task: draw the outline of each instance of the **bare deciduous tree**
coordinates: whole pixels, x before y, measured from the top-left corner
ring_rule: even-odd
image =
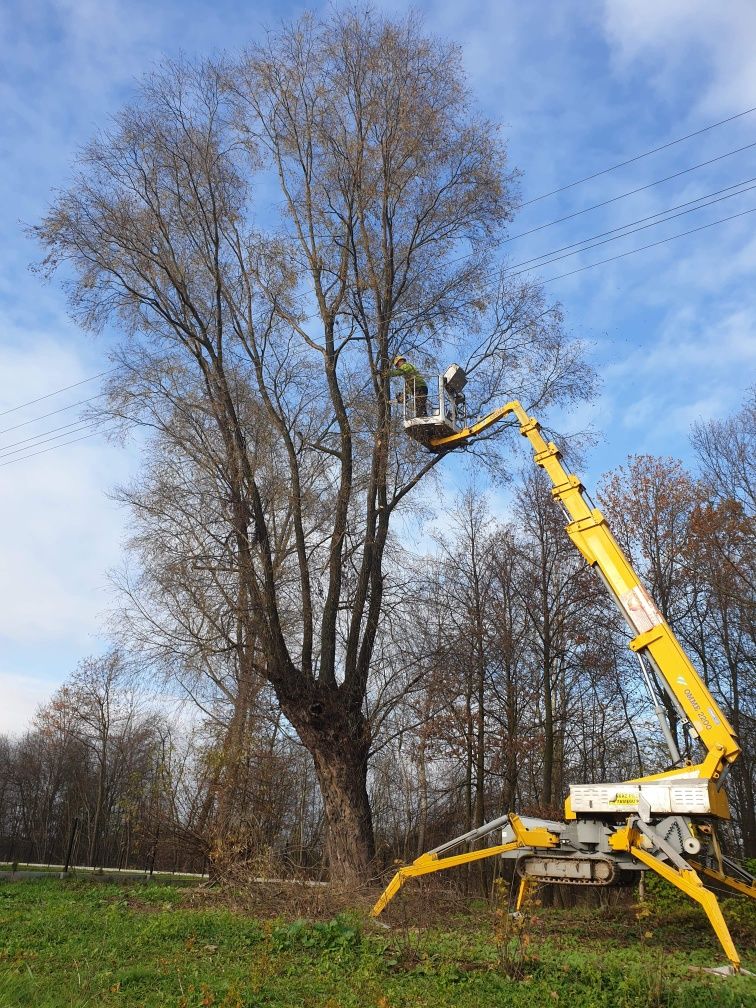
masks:
[[[402,21],[338,11],[321,21],[308,16],[282,28],[232,66],[168,64],[144,83],[139,99],[84,151],[77,181],[58,198],[37,231],[50,272],[65,262],[71,270],[70,297],[78,319],[92,328],[119,320],[126,330],[111,383],[110,412],[159,429],[168,457],[207,482],[226,560],[233,568],[234,648],[241,678],[262,671],[282,710],[313,758],[324,801],[331,872],[346,881],[366,877],[373,854],[373,833],[366,783],[371,731],[364,704],[383,601],[383,560],[390,524],[414,487],[440,460],[397,438],[388,385],[392,358],[400,347],[433,368],[437,351],[450,344],[472,365],[471,395],[481,401],[520,394],[529,402],[564,402],[587,393],[578,349],[565,338],[559,313],[534,288],[491,273],[491,254],[513,209],[512,178],[497,130],[474,111],[455,48],[425,37],[412,16]]]

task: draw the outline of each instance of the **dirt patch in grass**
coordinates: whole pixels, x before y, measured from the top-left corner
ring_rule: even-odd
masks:
[[[232,884],[201,885],[182,891],[178,906],[189,909],[224,908],[260,919],[271,919],[324,921],[346,912],[356,913],[366,918],[383,890],[375,887],[349,888],[333,884],[314,884],[292,879],[292,881],[236,882]],[[493,920],[493,913],[483,899],[472,900],[450,889],[415,886],[406,886],[376,922],[376,927],[419,926],[426,928],[447,924],[472,913],[479,919]]]

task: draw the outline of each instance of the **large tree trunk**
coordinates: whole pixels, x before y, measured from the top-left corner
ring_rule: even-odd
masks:
[[[282,704],[286,716],[295,727],[303,744],[312,755],[323,802],[326,825],[326,856],[330,880],[348,885],[364,883],[370,876],[375,858],[375,844],[367,786],[368,763],[371,740],[369,727],[359,707],[350,709],[341,702],[338,689],[332,690],[315,689],[306,700],[300,695],[294,703]]]
[[[375,854],[373,828],[367,789],[367,751],[364,745],[345,739],[341,744],[321,747],[312,752],[323,800],[326,822],[326,852],[331,880],[349,885],[359,884],[369,878]]]

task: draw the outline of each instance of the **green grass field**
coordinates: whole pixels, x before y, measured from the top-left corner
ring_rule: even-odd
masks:
[[[426,929],[410,926],[411,906],[397,907],[391,929],[385,930],[357,910],[310,923],[285,918],[286,907],[273,902],[282,917],[263,919],[244,910],[241,900],[164,885],[138,886],[51,879],[0,884],[0,1005],[4,1008],[72,1008],[121,1006],[214,1008],[460,1008],[569,1006],[573,1008],[755,1008],[756,978],[718,978],[692,971],[691,967],[720,963],[723,958],[698,911],[662,897],[647,908],[549,910],[534,905],[515,933],[506,914],[494,915],[483,902]],[[756,916],[746,902],[727,907],[742,952],[754,947]],[[756,956],[749,954],[745,963],[756,971]]]

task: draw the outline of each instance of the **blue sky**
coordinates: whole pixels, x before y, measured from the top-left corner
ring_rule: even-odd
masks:
[[[472,5],[438,1],[416,4],[430,30],[460,43],[473,91],[487,114],[504,126],[512,163],[522,170],[521,194],[524,202],[756,105],[755,6],[750,0],[654,0],[500,0]],[[27,270],[38,253],[22,229],[42,215],[54,187],[66,184],[76,149],[130,96],[134,80],[163,55],[230,52],[262,33],[265,25],[305,9],[295,5],[107,0],[4,0],[0,19],[0,413],[104,370],[106,348],[69,322],[63,293]],[[554,282],[550,278],[633,248],[756,207],[756,189],[665,224],[535,271],[564,306],[569,331],[590,343],[592,362],[604,378],[598,399],[565,422],[574,428],[591,427],[601,435],[584,474],[590,484],[633,451],[689,457],[689,423],[733,412],[754,380],[756,350],[755,213]],[[106,492],[135,468],[130,453],[95,438],[0,468],[0,721],[0,730],[17,730],[81,657],[99,648],[100,615],[108,605],[107,570],[118,565],[124,518]],[[748,179],[756,179],[756,147],[508,244],[510,262],[517,263]],[[510,232],[515,235],[756,141],[756,112],[593,180],[523,207]],[[94,382],[0,417],[2,431],[97,392]],[[2,446],[76,418],[74,411],[0,434]],[[376,9],[404,13],[404,4],[375,3]]]

